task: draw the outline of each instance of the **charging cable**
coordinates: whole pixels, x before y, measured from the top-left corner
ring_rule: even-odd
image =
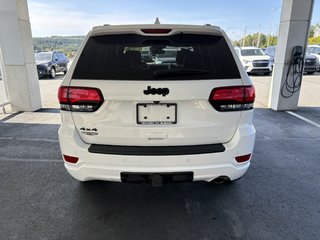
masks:
[[[288,98],[293,97],[294,93],[298,92],[301,87],[302,81],[304,62],[304,58],[300,56],[301,57],[292,57],[287,73],[286,78],[282,86],[281,90],[281,94],[284,98]],[[292,79],[289,79],[289,75],[291,71],[292,68]]]

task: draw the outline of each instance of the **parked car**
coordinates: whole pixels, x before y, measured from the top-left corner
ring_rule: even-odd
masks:
[[[39,53],[35,53],[36,62],[38,74],[39,77],[49,77],[53,79],[55,78],[57,72],[62,72],[66,74],[68,70],[68,63],[69,61],[67,57],[63,53],[59,52],[37,52]]]
[[[310,54],[306,53],[304,61],[304,72],[307,74],[313,74],[318,70],[319,66],[319,65],[318,61],[316,57]],[[266,53],[270,58],[272,63],[272,67],[273,67],[275,55],[276,47],[274,46],[270,46],[266,49]]]
[[[152,63],[154,59],[154,58],[150,52],[149,49],[145,50],[146,49],[142,49],[141,54],[142,62],[147,63]]]
[[[269,56],[270,58],[271,66],[273,71],[274,64],[275,54],[275,50],[276,50],[275,46],[270,46],[265,49],[265,54]]]
[[[248,74],[261,73],[265,75],[269,75],[271,73],[272,69],[272,65],[270,61],[270,57],[265,54],[260,48],[252,47],[241,47],[243,48],[235,47],[236,51],[244,68]]]
[[[319,70],[319,63],[318,58],[313,55],[307,54],[305,55],[304,64],[304,72],[307,74],[313,74],[317,71]]]
[[[156,53],[155,62],[156,62],[160,64],[163,63],[175,63],[176,61],[177,49],[175,48],[168,48],[163,51],[163,53],[157,54]]]
[[[309,45],[307,48],[307,54],[315,56],[317,59],[317,71],[320,71],[320,46],[318,45]]]
[[[249,167],[255,140],[255,130],[252,121],[255,92],[252,82],[244,70],[227,35],[218,27],[210,26],[150,24],[146,25],[104,26],[94,27],[87,36],[77,54],[68,74],[60,86],[58,94],[63,122],[59,130],[59,142],[66,169],[75,178],[81,181],[96,180],[148,183],[155,185],[173,181],[205,181],[219,183],[236,180],[243,176]],[[170,63],[159,61],[152,57],[166,52],[170,49]],[[147,63],[142,59],[148,59]]]

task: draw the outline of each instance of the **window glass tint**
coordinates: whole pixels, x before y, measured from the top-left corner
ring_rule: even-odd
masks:
[[[61,61],[67,61],[68,60],[64,53],[59,53],[59,58],[60,56]]]
[[[91,37],[88,41],[79,59],[73,75],[73,79],[94,79],[117,80],[169,80],[218,79],[227,79],[240,78],[239,72],[230,50],[224,38],[220,36],[184,34],[163,37],[143,36],[132,34],[124,35],[112,35]]]
[[[59,55],[56,53],[53,54],[53,59],[54,61],[59,60]]]
[[[244,56],[263,56],[266,54],[260,49],[242,49],[241,51],[241,55]]]
[[[60,53],[56,53],[56,57],[60,62],[62,59],[61,54]]]
[[[274,57],[275,55],[276,48],[272,48],[270,52],[270,55]]]
[[[319,47],[315,47],[313,52],[317,54],[319,54],[320,52],[320,48]]]
[[[309,53],[313,53],[314,51],[315,50],[311,47],[307,47],[307,52]]]
[[[268,47],[265,52],[266,54],[272,57],[276,56],[275,55],[275,52],[276,48],[274,47]]]
[[[235,48],[237,55],[240,56],[240,49],[236,48]]]
[[[36,61],[52,61],[52,53],[44,52],[39,52],[41,53],[36,53],[35,55]]]

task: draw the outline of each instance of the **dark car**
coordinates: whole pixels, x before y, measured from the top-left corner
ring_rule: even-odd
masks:
[[[304,72],[308,74],[314,74],[317,70],[319,66],[318,67],[318,62],[316,57],[312,55],[307,53],[305,56],[304,67]],[[273,68],[275,52],[276,51],[276,47],[274,46],[270,46],[266,48],[265,52],[270,58],[271,63],[272,61],[272,68]]]
[[[69,61],[67,57],[63,53],[59,52],[39,52],[35,54],[38,76],[41,77],[46,77],[55,78],[57,72],[62,72],[65,74],[67,73],[67,66]]]

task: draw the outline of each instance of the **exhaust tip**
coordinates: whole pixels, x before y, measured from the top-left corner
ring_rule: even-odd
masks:
[[[226,176],[220,176],[212,180],[213,183],[218,184],[222,184],[226,182],[229,182],[230,180],[230,178]]]

